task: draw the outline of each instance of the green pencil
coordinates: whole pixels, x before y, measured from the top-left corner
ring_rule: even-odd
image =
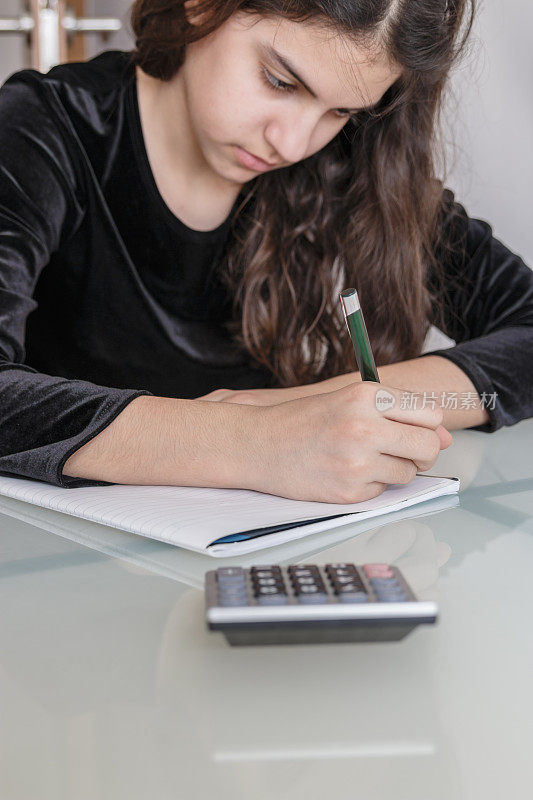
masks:
[[[373,355],[358,295],[357,291],[353,288],[348,288],[340,293],[340,298],[345,318],[346,323],[353,345],[358,366],[361,376],[361,381],[371,381],[380,382]]]

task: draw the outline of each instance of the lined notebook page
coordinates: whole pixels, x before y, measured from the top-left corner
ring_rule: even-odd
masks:
[[[304,536],[342,524],[394,511],[434,497],[458,492],[459,479],[419,475],[408,485],[391,485],[377,498],[359,503],[345,505],[297,501],[253,491],[237,489],[217,489],[189,487],[116,485],[75,489],[62,489],[44,483],[15,478],[0,477],[0,494],[37,505],[203,553],[220,556],[244,553]],[[348,515],[276,533],[268,534],[248,541],[211,547],[212,543],[221,537],[271,525],[328,517],[336,514]]]

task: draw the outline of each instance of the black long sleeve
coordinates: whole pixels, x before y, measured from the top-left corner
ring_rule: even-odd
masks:
[[[24,340],[27,317],[37,306],[33,296],[39,276],[52,257],[77,230],[84,214],[81,182],[69,157],[63,136],[46,106],[47,94],[54,95],[53,85],[43,86],[42,99],[23,85],[12,83],[0,91],[0,471],[37,479],[63,486],[96,485],[100,482],[79,480],[62,475],[62,467],[69,456],[108,425],[132,399],[148,392],[141,390],[128,390],[99,386],[89,382],[39,373],[25,362]]]
[[[490,421],[471,429],[490,432],[533,416],[533,271],[516,255],[493,236],[491,226],[485,221],[468,217],[464,207],[455,201],[451,192],[445,191],[444,224],[449,227],[452,250],[438,255],[445,267],[444,280],[440,295],[444,316],[444,332],[457,343],[454,347],[430,351],[420,356],[438,355],[449,359],[465,372],[481,397],[496,396],[494,405],[491,397],[485,406]]]

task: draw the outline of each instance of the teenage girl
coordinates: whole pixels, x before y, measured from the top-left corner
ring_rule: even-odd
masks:
[[[463,49],[472,21],[472,0],[136,0],[132,10],[134,52],[108,52],[88,62],[58,66],[45,76],[27,69],[13,75],[0,91],[0,472],[70,487],[104,482],[246,488],[306,500],[347,503],[375,497],[390,483],[405,483],[434,464],[439,452],[451,444],[451,429],[491,431],[533,415],[533,272],[492,235],[489,224],[469,217],[435,173],[436,125],[449,70]],[[383,389],[392,393],[395,403],[385,411],[376,407],[377,384],[359,380],[338,294],[351,285],[359,291]],[[431,324],[451,337],[454,347],[421,353]]]

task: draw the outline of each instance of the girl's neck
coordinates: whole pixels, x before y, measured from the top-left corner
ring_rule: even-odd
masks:
[[[185,99],[178,79],[166,82],[153,78],[136,67],[138,102],[144,141],[154,179],[161,196],[174,215],[188,226],[196,230],[211,230],[219,226],[227,217],[241,189],[241,185],[224,182],[214,174],[204,159],[191,131]]]

